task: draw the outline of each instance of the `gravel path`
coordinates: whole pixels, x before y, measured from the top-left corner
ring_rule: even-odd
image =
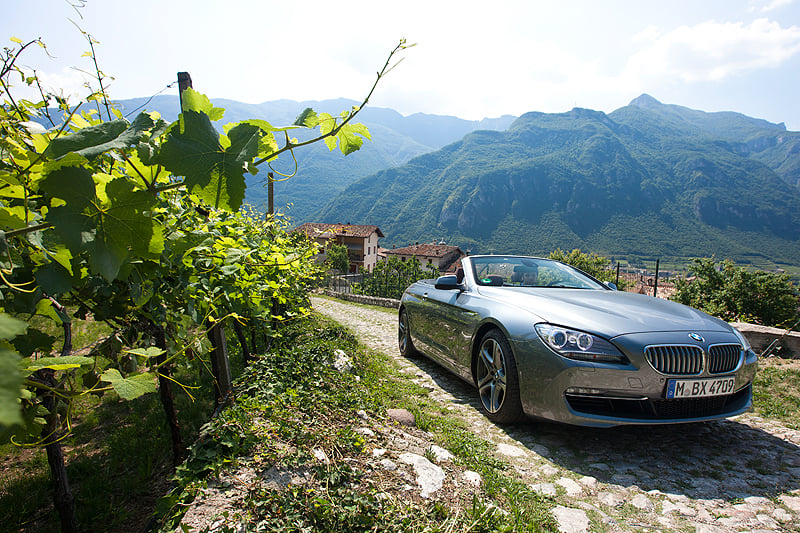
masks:
[[[480,437],[496,444],[498,453],[532,489],[555,499],[554,515],[565,533],[589,531],[694,531],[698,533],[770,531],[800,531],[800,432],[750,414],[723,421],[662,427],[625,427],[609,429],[592,429],[537,422],[506,428],[496,426],[480,415],[474,390],[426,358],[402,359],[397,350],[396,314],[343,301],[312,298],[314,308],[352,330],[363,343],[398,360],[405,374],[430,391],[431,398],[444,403],[453,414],[464,418]]]

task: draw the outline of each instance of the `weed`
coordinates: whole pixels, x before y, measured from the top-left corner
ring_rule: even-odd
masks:
[[[760,416],[779,420],[792,429],[800,429],[800,381],[800,371],[797,367],[791,368],[785,368],[761,365],[755,379],[754,394],[754,409]]]

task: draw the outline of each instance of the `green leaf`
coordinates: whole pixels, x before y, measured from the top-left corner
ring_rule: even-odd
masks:
[[[26,365],[25,370],[32,372],[46,368],[58,371],[61,370],[66,370],[74,368],[78,368],[85,365],[89,366],[94,364],[94,359],[82,356],[64,356],[62,357],[44,357],[30,362]]]
[[[114,240],[104,241],[95,238],[90,254],[89,261],[92,271],[101,274],[107,281],[113,281],[117,276],[128,254],[126,247]]]
[[[83,128],[72,134],[58,137],[52,140],[43,154],[52,159],[57,159],[71,152],[76,152],[98,146],[113,140],[128,128],[128,123],[125,119],[105,122],[96,125]]]
[[[21,391],[24,380],[19,368],[18,364],[21,358],[19,354],[9,349],[0,348],[0,427],[22,423],[22,418],[20,404],[18,399]],[[7,317],[4,313],[1,317]]]
[[[92,169],[81,166],[86,160],[82,158],[77,158],[73,161],[67,162],[63,160],[62,164],[55,164],[48,167],[46,176],[40,183],[40,188],[50,197],[58,198],[67,202],[71,209],[79,211],[88,206],[92,200],[96,196],[95,185],[92,175]]]
[[[28,327],[27,323],[4,313],[0,313],[0,339],[7,340],[11,340],[17,336],[25,333]]]
[[[31,329],[24,335],[16,337],[12,342],[14,349],[23,357],[30,357],[34,352],[45,353],[50,353],[53,349],[57,339],[53,336],[37,329]]]
[[[71,323],[71,316],[67,313],[60,311],[53,305],[52,301],[48,298],[41,297],[36,304],[35,309],[35,314],[46,317],[51,318],[54,322],[60,326],[64,324]]]
[[[16,206],[12,207],[0,206],[0,226],[12,229],[20,229],[26,227],[25,215],[27,210],[22,206]]]
[[[296,118],[293,124],[295,126],[301,126],[311,128],[318,126],[319,120],[317,114],[310,107],[303,110]]]
[[[213,105],[207,96],[191,88],[184,90],[181,94],[181,99],[182,111],[195,111],[207,115],[211,121],[216,121],[222,119],[224,112],[224,108],[218,108]]]
[[[189,191],[216,208],[236,211],[244,200],[246,163],[250,162],[259,153],[259,141],[263,134],[261,128],[251,124],[239,124],[231,128],[228,135],[231,145],[223,149],[216,131],[207,115],[193,111],[184,111],[183,116],[184,128],[172,127],[159,155],[159,161],[173,174],[185,177],[185,183]]]
[[[137,189],[131,181],[119,177],[106,184],[104,191],[108,201],[95,209],[91,216],[96,220],[97,238],[106,242],[117,241],[130,247],[134,255],[146,258],[157,258],[164,246],[162,228],[151,216],[151,211],[157,203],[157,199],[145,190]]]
[[[141,357],[148,358],[153,358],[158,357],[164,354],[165,350],[152,346],[145,349],[139,348],[124,351],[127,353],[136,355]]]
[[[156,392],[157,388],[152,374],[146,373],[137,374],[126,378],[122,376],[118,370],[112,368],[106,370],[101,376],[101,381],[109,382],[117,394],[122,398],[126,400],[131,400],[148,393]]]
[[[110,281],[116,278],[122,265],[130,253],[142,258],[154,258],[160,254],[164,246],[162,227],[153,219],[151,212],[158,200],[146,191],[136,188],[132,182],[124,178],[118,178],[105,181],[99,174],[97,187],[89,170],[75,167],[63,167],[50,173],[43,183],[43,188],[51,195],[66,200],[67,204],[52,208],[47,215],[47,221],[53,224],[55,232],[59,235],[74,256],[85,250],[90,252],[89,262],[93,272],[99,273]]]
[[[70,274],[58,263],[52,262],[37,269],[34,273],[37,283],[42,289],[46,293],[53,296],[67,293],[73,288],[72,280]]]
[[[148,113],[142,112],[137,117],[131,125],[117,136],[103,143],[77,150],[77,153],[89,159],[93,158],[100,154],[113,149],[124,149],[137,143],[147,132],[153,128],[156,123]]]
[[[360,149],[363,143],[363,138],[357,135],[362,135],[367,138],[370,138],[367,128],[362,124],[346,124],[341,129],[336,136],[339,141],[339,146],[342,153],[346,156]]]

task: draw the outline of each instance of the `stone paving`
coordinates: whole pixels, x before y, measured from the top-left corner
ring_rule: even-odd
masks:
[[[442,402],[453,414],[465,418],[479,436],[497,445],[497,452],[532,489],[554,500],[553,513],[562,532],[692,531],[706,533],[800,531],[800,432],[785,428],[776,422],[747,414],[728,420],[686,425],[595,429],[536,422],[505,428],[498,427],[480,414],[474,389],[425,358],[403,359],[397,351],[396,314],[339,301],[313,297],[313,308],[350,328],[366,344],[394,358],[411,379],[430,391],[431,398]],[[406,456],[408,464],[417,464],[418,458]]]

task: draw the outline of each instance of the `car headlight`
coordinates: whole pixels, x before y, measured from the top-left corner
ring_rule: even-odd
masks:
[[[752,347],[744,335],[736,328],[732,327],[733,332],[735,336],[739,339],[739,341],[742,345],[744,351],[751,350]]]
[[[546,345],[558,354],[564,357],[576,360],[615,363],[624,363],[628,360],[616,347],[606,340],[598,336],[583,332],[549,324],[542,323],[535,325],[536,332]]]

